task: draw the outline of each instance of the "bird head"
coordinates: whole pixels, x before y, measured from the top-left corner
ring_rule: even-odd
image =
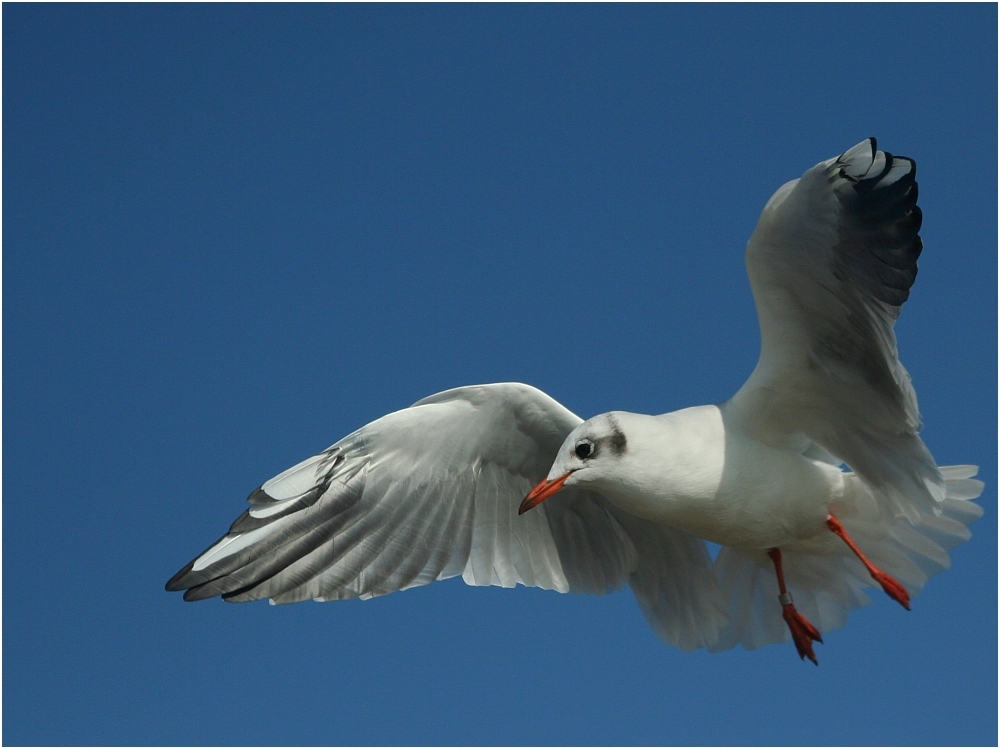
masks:
[[[627,450],[628,442],[620,421],[625,414],[618,412],[611,412],[596,416],[582,423],[569,434],[560,448],[548,474],[524,499],[519,509],[519,515],[528,511],[565,487],[577,485],[592,485],[613,474]]]

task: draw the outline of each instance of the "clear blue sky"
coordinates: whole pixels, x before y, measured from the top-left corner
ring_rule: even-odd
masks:
[[[3,5],[3,302],[4,330],[3,739],[6,744],[994,744],[997,739],[997,296],[997,9],[995,5],[625,6]],[[601,598],[466,587],[458,579],[370,601],[285,606],[186,603],[162,590],[166,579],[225,530],[259,483],[386,412],[453,385],[513,380],[535,384],[584,417],[612,409],[655,413],[728,398],[757,360],[757,321],[743,266],[743,249],[763,204],[777,186],[872,134],[884,149],[917,159],[924,221],[920,277],[896,331],[926,419],[925,438],[941,464],[978,462],[987,485],[973,538],[906,612],[882,595],[819,645],[820,668],[799,661],[791,644],[715,655],[682,653],[656,640],[627,590]]]

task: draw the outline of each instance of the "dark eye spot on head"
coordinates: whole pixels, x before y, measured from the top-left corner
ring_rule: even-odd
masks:
[[[625,452],[627,445],[627,440],[617,420],[613,414],[608,414],[608,422],[612,430],[610,435],[606,439],[609,447],[614,454],[620,455]]]
[[[615,454],[620,455],[625,452],[627,445],[627,440],[623,432],[617,427],[612,433],[608,440],[610,448]]]
[[[574,452],[579,459],[588,459],[593,453],[593,445],[589,442],[583,441],[577,445]]]

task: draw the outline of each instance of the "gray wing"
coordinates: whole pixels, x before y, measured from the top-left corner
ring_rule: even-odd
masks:
[[[461,574],[468,584],[511,587],[518,583],[562,591],[604,592],[622,585],[636,564],[635,548],[600,496],[569,489],[535,513],[516,514],[521,499],[547,472],[563,439],[582,420],[543,393],[526,385],[500,384],[461,388],[440,393],[369,424],[328,449],[265,483],[248,497],[251,507],[234,522],[228,533],[178,573],[167,585],[167,590],[186,590],[185,599],[196,600],[218,595],[233,602],[269,598],[278,604],[313,598],[323,600],[376,596]]]
[[[498,384],[460,388],[440,393],[369,424],[328,449],[266,482],[249,496],[250,508],[234,522],[229,532],[168,581],[167,590],[185,590],[186,601],[219,596],[235,602],[269,598],[275,603],[372,597],[458,575],[471,585],[527,585],[556,590],[601,594],[630,583],[649,622],[662,638],[687,650],[713,643],[727,618],[702,540],[622,513],[594,492],[568,488],[525,515],[516,514],[522,498],[546,475],[564,439],[582,420],[540,391],[522,384]]]
[[[847,464],[884,497],[884,511],[917,522],[924,511],[936,512],[944,496],[944,485],[933,459],[919,437],[920,417],[910,377],[898,359],[893,326],[917,274],[917,259],[922,249],[915,162],[877,150],[875,140],[870,138],[834,159],[823,162],[777,191],[765,208],[746,251],[747,268],[759,316],[762,344],[759,361],[751,377],[724,408],[728,419],[767,444],[808,452],[818,446]]]

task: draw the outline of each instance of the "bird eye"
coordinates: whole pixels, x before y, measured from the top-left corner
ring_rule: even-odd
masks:
[[[588,459],[593,453],[593,445],[587,441],[582,441],[576,445],[575,452],[576,456],[581,459]]]

